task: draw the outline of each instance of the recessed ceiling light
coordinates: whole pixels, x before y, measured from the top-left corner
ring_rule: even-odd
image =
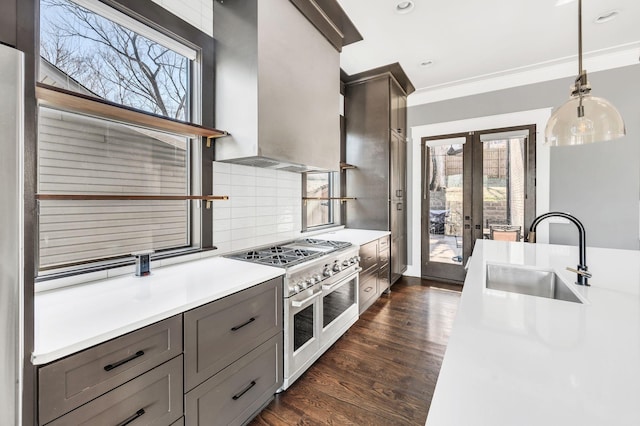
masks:
[[[395,9],[396,13],[401,14],[406,14],[410,12],[414,9],[415,6],[413,1],[401,1],[396,4]]]
[[[420,62],[420,66],[425,68],[428,67],[432,66],[434,62],[431,60],[427,60]]]
[[[600,24],[608,22],[616,18],[620,13],[618,10],[613,10],[602,13],[595,18],[594,22],[598,24]]]

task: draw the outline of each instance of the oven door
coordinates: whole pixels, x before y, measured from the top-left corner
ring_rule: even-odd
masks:
[[[338,277],[330,282],[323,282],[322,289],[322,316],[321,350],[325,350],[330,346],[356,322],[358,318],[358,300],[359,272],[360,268],[354,268],[352,272],[346,276]]]
[[[285,299],[284,308],[284,381],[283,388],[285,389],[299,377],[312,363],[320,348],[320,308],[322,293],[322,288],[318,285]]]

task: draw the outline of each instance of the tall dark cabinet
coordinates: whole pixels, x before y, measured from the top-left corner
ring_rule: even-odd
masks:
[[[345,170],[346,196],[357,198],[346,203],[345,224],[350,228],[391,231],[390,276],[391,283],[397,281],[406,269],[407,259],[406,163],[407,143],[406,97],[415,90],[398,63],[344,78],[345,82],[345,115],[346,127],[345,162],[356,167]]]

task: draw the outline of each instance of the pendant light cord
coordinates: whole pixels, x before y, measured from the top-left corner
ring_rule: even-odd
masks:
[[[584,117],[583,96],[583,85],[587,84],[586,74],[583,70],[583,57],[582,34],[582,0],[578,0],[578,38],[579,62],[578,60],[579,67],[579,71],[578,76],[576,80],[576,88],[578,93],[579,99],[579,104],[577,108],[577,113],[578,117]]]

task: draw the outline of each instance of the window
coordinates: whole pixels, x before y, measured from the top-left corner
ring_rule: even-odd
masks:
[[[78,109],[53,108],[45,104],[38,106],[39,275],[52,277],[60,273],[74,273],[132,263],[131,252],[152,249],[165,255],[211,246],[210,236],[206,237],[211,214],[187,198],[195,194],[207,194],[210,178],[202,175],[203,164],[210,159],[199,138],[155,130],[135,121],[118,122]],[[213,116],[213,111],[203,111],[199,101],[206,85],[206,93],[212,93],[212,84],[199,77],[213,72],[210,66],[202,70],[202,63],[211,63],[213,52],[213,39],[196,30],[180,28],[180,20],[171,19],[175,28],[159,30],[97,0],[41,0],[39,83],[153,114],[152,120],[163,121],[167,119],[198,123],[202,116]],[[147,1],[130,3],[140,9],[159,6]],[[139,17],[139,9],[131,14]]]
[[[326,172],[308,172],[303,175],[303,230],[334,224],[334,200],[330,200],[334,195],[334,173]]]
[[[147,27],[95,0],[41,0],[41,20],[40,43],[41,58],[39,78],[40,82],[99,98],[166,117],[182,120],[191,120],[189,112],[189,78],[192,61],[196,59],[196,52]],[[89,9],[88,6],[107,15],[120,22],[107,18]]]

